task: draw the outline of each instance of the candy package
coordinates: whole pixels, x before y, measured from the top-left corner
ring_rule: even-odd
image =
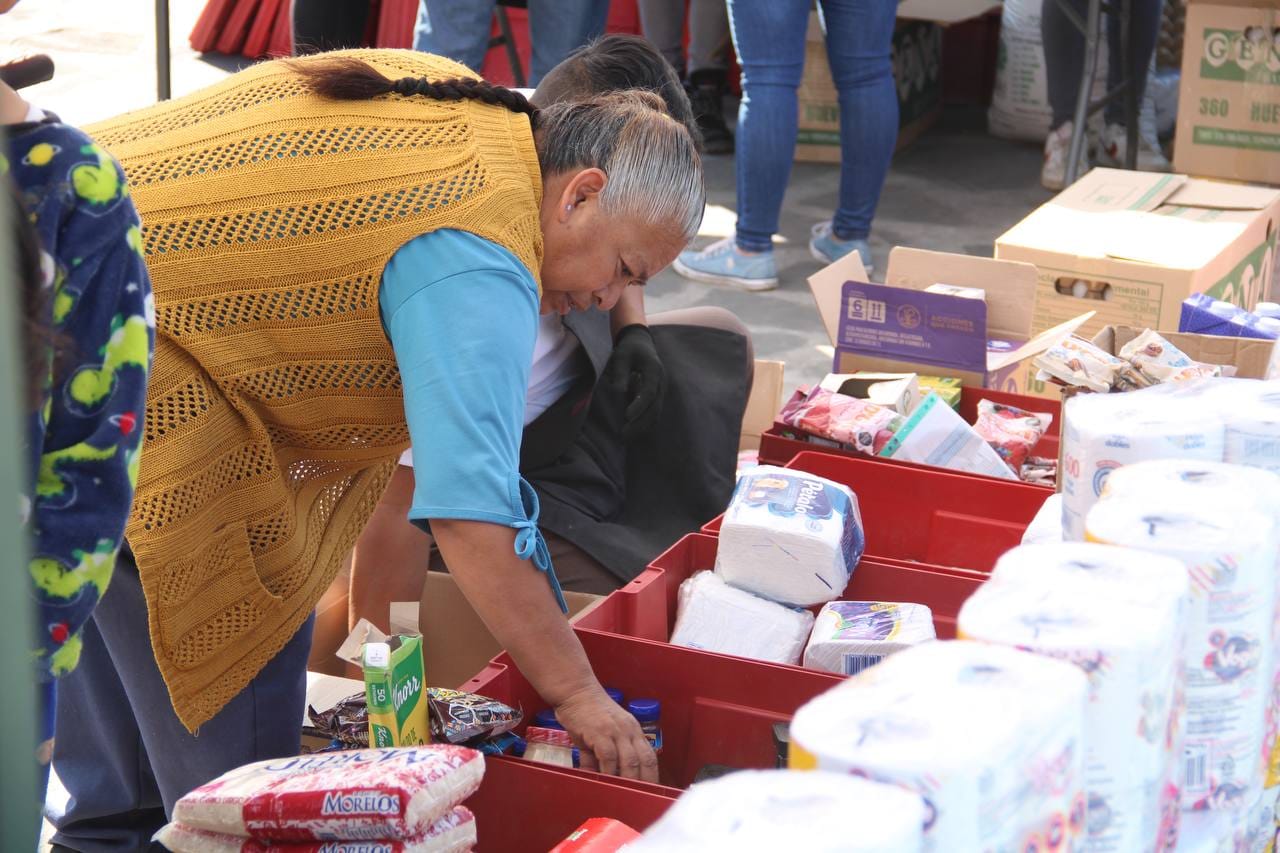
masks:
[[[344,748],[367,748],[369,744],[368,713],[365,693],[361,692],[345,698],[328,710],[318,711],[312,706],[308,706],[308,716],[311,722],[311,726],[304,726],[303,733],[310,736],[327,738]]]
[[[1013,472],[1020,475],[1032,449],[1037,445],[1052,422],[1052,415],[1028,412],[1016,407],[1000,404],[987,399],[978,401],[978,413],[975,428]]]
[[[464,853],[476,844],[475,816],[465,807],[457,806],[420,835],[400,840],[353,841],[333,840],[280,844],[202,830],[175,823],[166,824],[152,839],[174,853]]]
[[[522,718],[521,711],[484,696],[443,688],[428,688],[428,696],[432,735],[437,740],[456,744],[469,742],[479,738],[489,738],[505,734],[518,726]]]
[[[350,751],[269,760],[246,765],[231,771],[183,796],[175,805],[172,820],[186,827],[235,836],[274,841],[304,841],[330,839],[410,839],[422,835],[478,788],[484,771],[484,759],[477,751],[457,746],[443,745]]]
[[[1223,367],[1195,362],[1173,344],[1151,329],[1147,330],[1120,349],[1120,356],[1130,362],[1151,384],[1182,381],[1223,375]]]
[[[784,423],[795,428],[839,443],[851,449],[870,455],[877,453],[886,445],[904,419],[892,409],[816,387],[802,400],[793,397],[784,408],[780,416]]]
[[[1067,385],[1083,387],[1096,392],[1105,393],[1115,388],[1122,390],[1150,385],[1126,360],[1111,355],[1088,341],[1072,336],[1034,357],[1033,363],[1046,377]]]
[[[1023,482],[1053,487],[1057,483],[1058,463],[1056,458],[1031,456],[1027,458],[1020,471],[1020,478]]]

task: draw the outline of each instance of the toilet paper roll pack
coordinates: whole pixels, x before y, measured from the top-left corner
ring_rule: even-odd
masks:
[[[784,604],[809,606],[833,600],[843,592],[864,549],[865,540],[857,499],[850,488],[811,474],[772,466],[760,466],[740,477],[722,523],[715,571],[729,585]]]
[[[1159,492],[1161,480],[1155,479],[1150,490],[1138,496],[1109,494],[1088,513],[1087,534],[1092,541],[1144,549],[1176,558],[1186,566],[1191,587],[1191,605],[1187,615],[1185,674],[1187,703],[1182,792],[1183,810],[1238,810],[1247,808],[1261,789],[1265,715],[1275,594],[1276,530],[1270,515],[1238,505],[1192,505],[1184,494]]]
[[[1150,604],[1138,603],[1139,589],[1111,598],[1109,584],[1003,581],[992,579],[965,602],[958,616],[958,632],[961,637],[1024,649],[1076,665],[1088,678],[1089,694],[1085,718],[1085,785],[1088,797],[1088,849],[1100,853],[1166,850],[1179,822],[1179,800],[1173,759],[1180,735],[1177,710],[1181,601],[1155,596]],[[1167,567],[1172,574],[1186,571],[1172,559]]]
[[[1063,436],[1063,469],[1059,474],[1062,487],[1064,540],[1083,541],[1085,537],[1084,518],[1101,494],[1109,475],[1118,468],[1146,460],[1168,458],[1187,458],[1210,461],[1222,461],[1225,451],[1225,422],[1211,408],[1190,404],[1195,398],[1189,394],[1174,395],[1161,389],[1174,386],[1157,386],[1151,389],[1123,394],[1084,394],[1067,400]],[[1203,387],[1198,393],[1208,395]],[[1210,383],[1193,383],[1204,387]]]
[[[1038,655],[984,643],[940,641],[908,648],[806,704],[796,714],[791,725],[790,767],[851,773],[914,790],[925,800],[925,850],[1072,849],[1083,836],[1085,816],[1083,780],[1083,721],[1087,687],[1085,676],[1075,666]]]
[[[1061,493],[1054,493],[1047,498],[1042,506],[1024,532],[1021,542],[1025,545],[1038,544],[1049,544],[1062,543],[1064,534],[1063,527],[1062,497]]]
[[[804,655],[804,667],[846,675],[854,675],[878,663],[889,655],[914,645],[937,639],[930,609],[924,605],[912,603],[837,601],[826,604],[817,616]]]
[[[920,851],[926,811],[919,795],[901,788],[843,774],[823,772],[801,773],[765,770],[736,772],[722,778],[694,785],[637,841],[627,846],[628,853],[695,853],[712,850],[803,850],[807,853],[876,853]]]
[[[1217,404],[1227,421],[1224,461],[1263,469],[1280,474],[1280,382],[1224,379],[1213,384]]]
[[[798,664],[814,621],[813,613],[788,607],[730,586],[709,570],[696,574],[681,584],[678,596],[677,621],[670,641],[674,645],[790,665]]]
[[[1141,463],[1115,472],[1104,489],[1104,496],[1140,497],[1154,490],[1166,495],[1182,494],[1190,505],[1238,506],[1270,515],[1280,532],[1280,476],[1266,469],[1233,464],[1198,462],[1191,460],[1162,460]],[[1269,673],[1265,691],[1268,701],[1265,719],[1264,762],[1266,769],[1264,784],[1269,787],[1280,784],[1280,649],[1280,561],[1273,575],[1275,587],[1271,628],[1271,642],[1264,647],[1266,662],[1262,671]]]

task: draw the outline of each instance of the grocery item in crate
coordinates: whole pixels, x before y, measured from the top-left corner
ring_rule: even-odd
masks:
[[[375,747],[411,746],[430,743],[430,734],[421,636],[401,635],[395,650],[386,642],[372,642],[364,644],[361,660],[366,689],[369,724],[369,743]]]
[[[575,767],[574,755],[575,749],[570,735],[563,728],[528,726],[525,733],[526,746],[523,757],[528,760],[563,767]]]
[[[917,379],[922,397],[927,395],[931,392],[936,394],[953,409],[959,409],[962,393],[962,383],[957,377],[946,377],[919,375]]]
[[[1147,329],[1140,335],[1122,347],[1119,356],[1132,364],[1150,384],[1183,381],[1222,376],[1222,367],[1195,362],[1170,342],[1151,329]]]
[[[495,737],[509,732],[521,723],[522,712],[496,700],[476,694],[442,688],[427,688],[432,735],[439,741],[451,743],[467,743],[480,739]]]
[[[451,810],[422,834],[406,839],[384,839],[373,842],[354,840],[330,840],[279,844],[192,828],[175,822],[165,825],[153,839],[174,853],[281,853],[397,853],[463,853],[475,846],[477,834],[474,815],[465,807],[459,806]]]
[[[1233,304],[1199,293],[1191,296],[1182,303],[1178,332],[1261,339],[1275,339],[1280,336],[1280,312],[1276,303],[1258,303],[1252,313]]]
[[[654,752],[660,754],[663,747],[663,742],[661,724],[661,704],[659,700],[648,698],[635,698],[627,702],[626,707],[628,711],[640,724],[642,732]]]
[[[957,622],[958,636],[1023,649],[1077,665],[1089,680],[1089,696],[1085,717],[1085,784],[1089,798],[1088,847],[1099,850],[1162,850],[1179,820],[1178,762],[1181,758],[1182,717],[1179,699],[1181,690],[1182,626],[1190,591],[1178,561],[1166,560],[1166,573],[1183,582],[1181,598],[1151,596],[1149,604],[1138,601],[1148,588],[1131,582],[1128,590],[1112,590],[1114,583],[1062,583],[1060,577],[1025,574],[1015,580],[994,578],[976,591],[961,608]]]
[[[883,457],[1006,479],[1017,479],[1017,476],[977,431],[934,394],[929,394],[898,430],[878,454]]]
[[[1013,473],[1020,475],[1033,449],[1040,441],[1052,422],[1052,415],[1028,412],[1013,406],[997,403],[988,399],[978,400],[978,413],[974,428],[1008,466]]]
[[[831,601],[842,593],[864,549],[865,539],[856,495],[847,487],[808,473],[763,465],[740,477],[722,522],[715,571],[725,582],[742,590],[783,603],[805,606]]]
[[[837,601],[826,604],[818,614],[804,654],[804,667],[847,675],[854,675],[880,662],[885,657],[913,645],[937,639],[930,609],[923,604],[907,603],[852,601]]]
[[[1185,494],[1169,489],[1164,475],[1156,472],[1147,480],[1136,465],[1126,475],[1126,494],[1108,493],[1090,510],[1086,522],[1087,536],[1094,541],[1137,548],[1176,558],[1185,565],[1194,591],[1187,621],[1187,642],[1184,663],[1187,704],[1187,735],[1184,749],[1182,797],[1183,809],[1239,811],[1250,806],[1262,788],[1267,708],[1271,692],[1271,655],[1276,588],[1277,534],[1273,516],[1233,502],[1190,502]],[[1240,489],[1249,488],[1242,478]]]
[[[778,663],[794,665],[799,662],[814,621],[813,614],[770,601],[729,585],[713,572],[703,570],[681,584],[678,599],[677,620],[670,640],[674,645]]]
[[[969,641],[941,641],[908,648],[802,706],[791,723],[791,767],[855,774],[919,792],[927,810],[924,851],[1074,849],[1082,846],[1086,814],[1083,774],[1083,722],[1088,680],[1077,667],[1027,652]]]
[[[172,821],[192,828],[236,836],[279,841],[301,841],[331,838],[360,839],[406,839],[421,835],[478,788],[484,771],[484,758],[472,749],[449,745],[349,751],[269,760],[238,767],[185,795],[174,806]]]
[[[920,391],[917,373],[881,373],[861,371],[851,374],[828,374],[818,386],[837,394],[863,400],[894,411],[902,415],[908,415],[920,401]]]
[[[1064,401],[1063,468],[1059,476],[1063,498],[1063,527],[1067,541],[1083,541],[1085,516],[1099,497],[1110,473],[1118,468],[1146,460],[1172,458],[1219,461],[1224,457],[1226,427],[1221,415],[1209,403],[1207,390],[1211,382],[1164,385],[1125,395],[1082,394]]]
[[[919,795],[894,786],[836,773],[795,773],[777,770],[742,771],[692,786],[638,841],[626,848],[627,853],[696,853],[713,850],[801,850],[807,853],[879,853],[883,851],[915,851],[921,849],[922,829],[929,817]]]
[[[618,820],[597,817],[589,819],[582,824],[562,842],[555,846],[549,853],[614,853],[624,848],[624,846],[640,837],[640,833]]]
[[[1046,486],[1051,488],[1056,485],[1058,476],[1058,460],[1054,458],[1030,456],[1022,466],[1019,478],[1024,482],[1029,484]]]
[[[1061,384],[1080,387],[1096,392],[1105,393],[1117,388],[1124,390],[1143,387],[1149,384],[1128,362],[1104,351],[1090,342],[1070,335],[1058,344],[1044,351],[1033,359],[1033,364],[1040,369],[1042,380],[1056,381]]]
[[[870,455],[877,453],[885,444],[901,422],[901,416],[893,409],[833,392],[820,386],[809,391],[799,390],[781,411],[780,420],[787,425],[826,439],[846,448]]]
[[[1044,503],[1024,532],[1021,542],[1025,545],[1062,543],[1063,539],[1062,514],[1062,496],[1059,492],[1047,497]]]

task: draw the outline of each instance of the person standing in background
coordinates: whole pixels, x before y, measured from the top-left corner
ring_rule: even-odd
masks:
[[[736,171],[738,218],[736,234],[699,251],[686,251],[674,262],[675,271],[693,280],[729,285],[754,292],[777,287],[777,269],[772,246],[795,151],[798,121],[798,88],[803,74],[809,0],[727,0],[733,40],[742,69],[743,95],[739,110]],[[828,264],[856,249],[869,273],[872,267],[868,236],[895,145],[898,129],[898,106],[890,54],[897,4],[892,0],[820,0],[820,13],[824,24],[828,57],[840,107],[841,164],[838,206],[833,219],[813,226],[809,247],[815,258]]]
[[[1084,0],[1045,0],[1041,21],[1048,98],[1052,113],[1051,129],[1045,143],[1041,182],[1045,188],[1056,191],[1063,189],[1073,127],[1073,118],[1083,72],[1084,37],[1062,6],[1068,3],[1083,20],[1086,11]],[[1131,0],[1131,22],[1135,49],[1126,70],[1118,60],[1122,54],[1121,27],[1117,16],[1109,13],[1106,26],[1109,55],[1106,91],[1114,91],[1126,77],[1136,85],[1136,102],[1142,102],[1160,28],[1163,0]],[[1108,103],[1104,113],[1105,125],[1098,147],[1099,165],[1123,167],[1126,157],[1126,131],[1123,99],[1117,98]],[[1170,162],[1139,135],[1138,169],[1150,171],[1170,171]],[[1082,175],[1089,170],[1088,155],[1082,150],[1077,172]]]
[[[414,36],[414,49],[450,58],[477,72],[481,70],[489,44],[495,0],[419,0],[418,19]],[[529,86],[536,87],[544,75],[580,46],[604,33],[608,15],[609,0],[529,0],[528,5],[532,53]]]
[[[703,139],[704,151],[708,154],[731,154],[734,149],[733,137],[723,116],[723,99],[727,89],[730,37],[727,13],[723,0],[690,0],[688,12],[689,38],[688,62],[686,66],[684,46],[685,0],[639,0],[638,6],[643,34],[686,81],[686,87]]]
[[[303,55],[314,52],[356,48],[362,45],[368,23],[370,8],[370,0],[293,0],[292,24],[294,55]]]

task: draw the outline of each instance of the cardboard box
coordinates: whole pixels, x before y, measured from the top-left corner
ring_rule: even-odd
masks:
[[[739,451],[759,449],[761,435],[771,427],[783,404],[785,362],[756,359],[754,366],[754,379],[744,416],[741,430]]]
[[[1037,336],[1031,330],[1037,270],[1024,263],[898,247],[891,252],[884,286],[863,284],[868,276],[854,252],[808,278],[822,320],[836,349],[833,373],[865,371],[951,376],[968,385],[1023,394],[1024,362],[1090,319],[1087,312]],[[925,291],[937,283],[984,290],[985,300]],[[1014,344],[993,354],[988,345],[992,338]]]
[[[1109,324],[1159,329],[1177,328],[1183,300],[1197,291],[1250,309],[1269,292],[1280,241],[1280,190],[1171,175],[1096,168],[1078,182],[1035,211],[996,240],[996,258],[1033,263],[1038,269],[1031,329],[1036,334],[1090,309],[1097,314],[1079,333],[1088,338]],[[1027,394],[1051,393],[1032,379],[1022,379]],[[1072,295],[1078,281],[1091,296]]]
[[[1175,170],[1194,175],[1280,185],[1280,37],[1280,6],[1272,0],[1190,0],[1187,6],[1174,159]]]

